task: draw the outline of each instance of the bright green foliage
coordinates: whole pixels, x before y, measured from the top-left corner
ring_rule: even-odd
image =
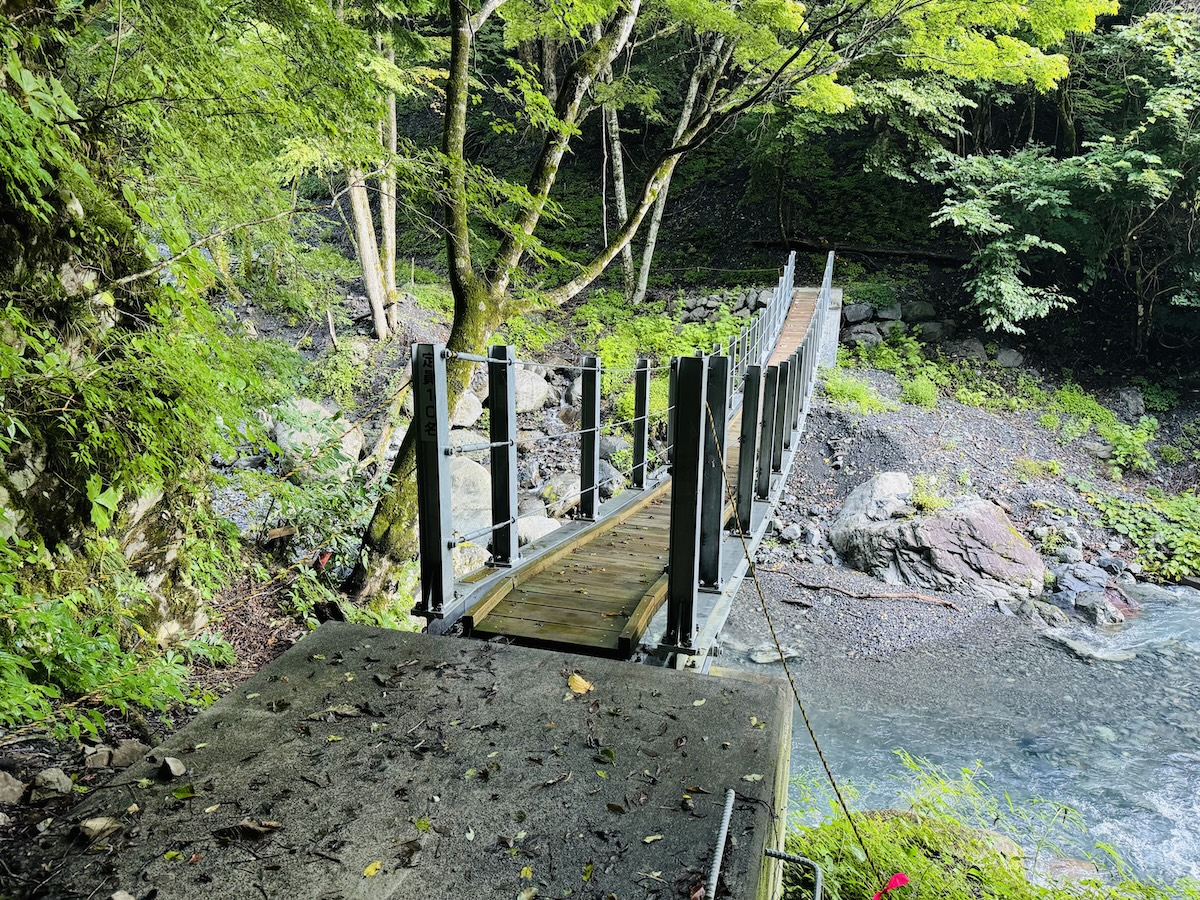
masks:
[[[1197,212],[1195,201],[1200,171],[1200,15],[1182,10],[1154,13],[1080,41],[1074,64],[1082,74],[1078,95],[1080,124],[1088,136],[1076,155],[1057,160],[1038,147],[1003,155],[948,158],[944,175],[949,190],[934,223],[953,225],[973,244],[971,292],[989,327],[1020,332],[1022,323],[1087,295],[1125,313],[1132,304],[1136,349],[1143,350],[1166,305],[1189,309],[1200,303],[1193,248],[1185,236],[1195,227]]]
[[[509,317],[503,324],[500,332],[494,336],[494,343],[514,344],[518,356],[523,357],[532,354],[542,354],[550,345],[564,338],[564,331],[559,325],[540,314],[533,313],[525,315]]]
[[[866,381],[839,369],[824,369],[822,388],[825,395],[834,403],[863,415],[891,411],[895,409],[894,405],[880,397]]]
[[[903,402],[909,403],[924,408],[931,409],[936,406],[939,393],[937,386],[927,375],[920,374],[910,380],[902,382],[900,398]]]
[[[1051,413],[1045,413],[1040,415],[1038,420],[1040,425],[1050,431],[1058,431],[1062,426],[1062,421],[1060,417]]]
[[[1020,457],[1014,463],[1014,471],[1023,482],[1046,480],[1059,476],[1063,471],[1061,462],[1055,459],[1045,460],[1038,460],[1027,457]]]
[[[63,736],[97,732],[105,723],[94,707],[105,703],[123,710],[133,703],[161,710],[170,703],[183,701],[182,685],[186,672],[181,655],[157,653],[153,635],[146,634],[138,623],[156,608],[158,602],[125,567],[125,561],[115,547],[102,547],[96,560],[79,560],[60,571],[50,568],[51,558],[39,544],[15,538],[0,542],[0,672],[0,724],[11,726],[35,721]],[[61,706],[58,700],[85,697],[89,702],[80,706]],[[35,587],[17,577],[37,572],[42,581]],[[127,651],[129,644],[141,644],[142,650]]]
[[[1157,467],[1148,445],[1157,436],[1158,423],[1154,417],[1142,417],[1134,428],[1119,422],[1111,426],[1098,426],[1098,433],[1113,446],[1113,477],[1119,477],[1121,472],[1128,471],[1143,473],[1149,472]]]
[[[939,480],[937,476],[921,473],[912,478],[912,488],[911,503],[916,510],[923,513],[930,513],[947,507],[951,504],[951,500],[942,494],[939,487]]]
[[[1171,580],[1200,575],[1200,497],[1193,490],[1174,495],[1152,492],[1146,500],[1132,500],[1100,492],[1087,483],[1081,483],[1078,490],[1099,511],[1101,523],[1129,538],[1137,552],[1137,559],[1147,573]]]
[[[1027,877],[1023,861],[1010,855],[1015,841],[1027,841],[1021,850],[1027,859],[1046,861],[1058,856],[1077,856],[1070,848],[1084,827],[1075,810],[1038,801],[1018,805],[1008,797],[995,797],[986,784],[986,773],[979,768],[963,770],[958,777],[902,754],[912,772],[902,801],[889,811],[854,813],[854,825],[865,844],[874,868],[863,852],[848,820],[825,790],[802,784],[810,811],[825,804],[831,812],[823,824],[798,826],[788,835],[787,850],[818,862],[824,873],[824,896],[833,900],[859,900],[871,897],[894,872],[905,872],[911,883],[894,894],[913,900],[978,900],[981,896],[1001,900],[1200,900],[1200,883],[1186,878],[1172,884],[1135,878],[1110,848],[1099,847],[1104,875],[1065,883],[1040,883]],[[811,896],[811,868],[789,865],[785,870],[785,900],[805,900]]]
[[[1164,413],[1169,412],[1177,406],[1180,398],[1179,392],[1158,382],[1152,381],[1142,376],[1137,376],[1132,379],[1133,384],[1139,388],[1143,396],[1146,409],[1151,411]]]
[[[1177,465],[1183,462],[1185,458],[1184,454],[1177,446],[1166,444],[1158,447],[1158,453],[1161,460],[1168,465]]]

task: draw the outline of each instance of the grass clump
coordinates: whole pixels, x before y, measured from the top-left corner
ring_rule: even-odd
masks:
[[[1055,459],[1045,460],[1037,460],[1026,457],[1021,457],[1014,462],[1014,470],[1017,476],[1024,482],[1052,479],[1062,474],[1063,468],[1061,462]]]
[[[919,474],[914,476],[912,480],[913,488],[911,498],[912,506],[922,513],[929,513],[948,507],[952,501],[940,492],[938,478],[934,475]]]
[[[931,379],[924,374],[920,374],[902,384],[900,397],[902,401],[927,409],[931,409],[936,407],[938,395],[938,388]]]
[[[1165,463],[1169,465],[1177,465],[1183,462],[1185,458],[1184,452],[1175,446],[1167,444],[1159,447],[1158,452],[1160,459]]]
[[[1044,428],[1052,432],[1058,432],[1063,424],[1062,420],[1059,416],[1052,413],[1044,413],[1039,416],[1038,423]]]
[[[1063,849],[1077,843],[1084,826],[1075,810],[1038,801],[1023,804],[994,796],[986,785],[986,773],[977,766],[954,778],[938,768],[900,752],[909,770],[903,795],[895,809],[853,814],[853,827],[833,798],[814,784],[800,784],[810,815],[825,804],[832,814],[822,824],[794,826],[787,840],[787,851],[815,861],[824,871],[824,896],[833,900],[857,900],[871,897],[893,873],[905,872],[910,884],[890,896],[918,900],[1086,900],[1200,900],[1200,883],[1186,878],[1173,884],[1137,879],[1111,850],[1101,848],[1108,856],[1099,865],[1116,871],[1070,883],[1039,883],[1026,876],[1026,862],[1034,868],[1056,857],[1078,855],[1078,851]],[[811,868],[790,865],[785,869],[784,900],[808,900],[812,895]],[[1029,834],[1037,844],[1020,846]],[[865,845],[866,855],[859,844],[855,829]]]
[[[832,402],[850,410],[864,415],[895,410],[896,407],[878,395],[871,385],[859,378],[837,369],[824,372],[823,392]]]

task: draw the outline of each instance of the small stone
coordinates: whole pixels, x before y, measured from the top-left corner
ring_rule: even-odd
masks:
[[[801,527],[797,524],[793,523],[784,528],[780,535],[780,539],[789,543],[799,540],[803,534]]]
[[[11,804],[15,804],[19,803],[27,787],[27,785],[8,773],[0,771],[0,802]]]
[[[1005,617],[1015,618],[1016,614],[1010,605],[1005,601],[997,599],[995,602],[998,610]]]
[[[137,900],[134,896],[123,890],[118,890],[110,896],[109,900]]]
[[[7,826],[11,825],[13,820],[7,815],[3,813],[0,813],[0,828],[9,827]]]
[[[166,757],[163,760],[159,770],[160,777],[167,779],[181,777],[187,773],[187,765],[177,758],[171,757]]]
[[[106,747],[101,747],[96,749],[85,758],[85,767],[91,769],[106,768],[111,764],[112,750]]]
[[[824,513],[824,508],[817,506],[811,506],[808,510],[808,514],[813,517],[821,517]]]
[[[34,777],[31,799],[35,803],[52,797],[68,795],[72,792],[73,783],[68,775],[60,767],[53,767],[40,772]]]
[[[1125,570],[1128,574],[1137,575],[1141,574],[1143,570],[1141,565],[1135,561],[1126,562]]]
[[[902,308],[899,302],[886,307],[880,308],[875,311],[876,318],[882,321],[896,321],[902,319]]]
[[[1124,571],[1125,565],[1121,559],[1114,557],[1106,556],[1096,559],[1095,564],[1100,568],[1113,575],[1119,575]]]
[[[1002,368],[1018,368],[1023,365],[1024,361],[1023,354],[1014,349],[1008,348],[1001,348],[998,352],[995,359],[996,365]]]
[[[873,313],[873,308],[868,304],[855,303],[857,304],[849,304],[843,307],[842,314],[843,319],[848,325],[852,325],[866,321],[870,319]]]
[[[1116,540],[1112,540],[1106,545],[1108,550],[1114,554],[1120,551],[1123,547],[1122,541]]]
[[[127,739],[119,742],[117,747],[113,750],[109,765],[115,768],[125,768],[141,760],[151,748],[139,740]]]
[[[1070,563],[1083,562],[1083,554],[1081,550],[1072,546],[1064,546],[1058,550],[1056,554],[1057,558],[1063,562]]]
[[[936,308],[931,302],[917,300],[903,304],[903,319],[912,322],[923,322],[934,319],[936,315]]]

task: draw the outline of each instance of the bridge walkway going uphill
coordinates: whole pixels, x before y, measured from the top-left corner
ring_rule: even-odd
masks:
[[[670,537],[671,485],[668,480],[648,492],[643,503],[621,515],[601,520],[608,525],[546,559],[514,572],[511,578],[498,585],[463,617],[469,633],[482,638],[504,636],[559,649],[627,658],[635,651],[652,618],[666,598],[668,581],[666,572]],[[788,358],[801,344],[815,310],[819,289],[794,289],[792,305],[769,363],[774,365]],[[732,439],[726,466],[730,483],[735,483],[739,459],[737,439],[742,412],[739,408],[726,430]]]
[[[728,345],[703,358],[678,358],[672,362],[666,445],[671,464],[649,473],[649,360],[638,361],[632,488],[603,504],[599,502],[600,369],[594,356],[581,365],[583,390],[580,518],[541,540],[517,549],[516,431],[512,348],[495,347],[487,358],[450,353],[435,345],[419,345],[414,354],[420,496],[422,595],[416,611],[430,619],[429,631],[443,634],[459,625],[466,635],[600,656],[629,659],[641,648],[648,633],[662,633],[662,639],[648,642],[660,657],[706,655],[714,645],[747,562],[740,534],[750,534],[750,549],[757,544],[790,467],[820,363],[832,361],[838,316],[829,314],[835,295],[831,287],[833,258],[830,254],[821,288],[793,288],[794,254],[769,304]],[[462,450],[490,450],[493,525],[462,536],[454,532],[449,514],[449,437],[444,395],[445,360],[457,357],[489,365],[490,442]],[[479,537],[491,542],[490,564],[464,578],[454,578],[451,549]],[[742,456],[750,469],[739,477]]]

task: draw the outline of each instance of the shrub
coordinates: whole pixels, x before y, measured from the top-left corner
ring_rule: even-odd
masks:
[[[933,475],[918,474],[912,479],[913,487],[911,502],[914,508],[921,512],[932,512],[949,506],[951,501],[939,492],[937,476]]]
[[[1163,462],[1169,465],[1177,465],[1183,462],[1185,458],[1184,453],[1177,447],[1169,444],[1160,446],[1158,450],[1159,455]]]
[[[1037,460],[1026,457],[1021,457],[1014,462],[1014,471],[1021,480],[1025,482],[1037,480],[1044,480],[1059,476],[1062,472],[1062,465],[1057,459],[1043,460]]]
[[[903,383],[900,396],[902,401],[918,406],[931,409],[936,406],[938,394],[937,386],[926,375],[918,375]]]
[[[1149,448],[1149,443],[1157,436],[1158,422],[1152,417],[1142,417],[1136,427],[1132,428],[1119,422],[1097,426],[1100,435],[1114,446],[1113,465],[1113,476],[1118,479],[1121,472],[1129,470],[1143,473],[1151,471],[1157,466]]]
[[[1038,421],[1041,426],[1052,432],[1057,432],[1062,426],[1062,421],[1059,416],[1051,413],[1045,413],[1040,415]]]

